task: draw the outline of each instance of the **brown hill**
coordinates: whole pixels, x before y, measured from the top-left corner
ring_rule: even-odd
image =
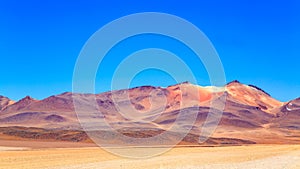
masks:
[[[300,117],[300,98],[296,99],[287,103],[280,102],[274,99],[267,93],[258,87],[251,85],[245,85],[235,80],[223,87],[203,87],[191,84],[186,82],[164,88],[160,87],[146,86],[138,87],[126,90],[120,90],[92,95],[94,94],[75,94],[67,92],[59,95],[51,96],[42,100],[36,100],[30,97],[26,97],[15,103],[4,97],[0,98],[0,127],[3,127],[0,132],[5,135],[13,134],[12,135],[21,137],[19,133],[23,133],[27,128],[29,132],[33,128],[39,128],[42,133],[59,133],[54,136],[56,136],[66,132],[59,131],[76,131],[80,132],[82,129],[76,115],[80,116],[80,122],[101,129],[102,133],[106,131],[107,126],[104,122],[116,130],[131,137],[143,137],[161,131],[169,130],[175,123],[179,129],[178,132],[191,128],[190,134],[184,139],[183,143],[190,144],[198,144],[196,137],[200,137],[201,131],[210,125],[204,125],[208,117],[214,117],[214,112],[223,112],[217,128],[213,134],[210,142],[219,142],[221,139],[238,143],[299,143],[300,139],[300,124],[297,119]],[[76,114],[75,111],[73,97],[80,108],[81,114]],[[165,140],[172,140],[176,134],[172,134]],[[91,106],[91,100],[93,100],[98,104],[95,106]],[[190,122],[194,114],[195,124]],[[51,134],[37,138],[49,138]],[[220,104],[224,98],[226,98],[224,105]],[[15,132],[3,132],[9,129]],[[124,127],[131,130],[123,131]],[[25,136],[30,138],[30,133]],[[18,126],[23,128],[16,128],[13,126]]]
[[[0,111],[4,109],[8,106],[14,103],[15,102],[6,97],[0,95]]]

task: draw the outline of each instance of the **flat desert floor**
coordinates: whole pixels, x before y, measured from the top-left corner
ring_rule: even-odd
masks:
[[[35,148],[18,147],[16,148],[7,146],[5,147],[0,147],[0,168],[3,169],[59,169],[97,169],[101,168],[116,169],[120,168],[127,169],[150,169],[154,168],[163,169],[195,169],[237,169],[241,168],[246,169],[260,168],[277,169],[300,169],[300,145],[250,145],[248,146],[218,147],[180,147],[174,148],[160,156],[144,159],[131,159],[119,157],[109,153],[100,148],[94,147],[60,148],[43,148],[39,149]],[[150,148],[141,148],[148,152]]]

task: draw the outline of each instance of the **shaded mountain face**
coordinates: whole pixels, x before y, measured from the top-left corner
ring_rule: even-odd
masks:
[[[277,119],[272,122],[272,126],[278,128],[279,130],[286,131],[286,133],[289,133],[294,130],[300,132],[300,120],[299,122],[300,116],[300,98],[297,98],[297,99],[290,101],[286,103],[278,109]]]
[[[33,103],[37,101],[37,100],[34,99],[29,96],[27,96],[18,101],[14,103],[9,106],[7,106],[1,111],[2,113],[3,114],[7,112],[8,114],[12,112],[17,112],[22,111],[22,109]]]
[[[284,112],[295,112],[297,115],[297,111],[298,113],[300,109],[300,98],[298,98],[296,99],[291,101],[285,104],[281,107],[281,111]]]
[[[296,143],[300,141],[300,100],[299,98],[289,102],[284,103],[274,99],[267,93],[261,89],[255,86],[242,84],[237,81],[234,81],[223,87],[204,87],[191,84],[186,82],[164,88],[160,87],[146,86],[97,94],[76,94],[68,92],[46,98],[42,100],[36,100],[30,97],[26,97],[15,103],[4,97],[0,97],[0,127],[7,127],[14,126],[42,128],[48,130],[82,130],[80,123],[84,124],[88,124],[104,131],[107,127],[106,122],[111,127],[133,137],[142,137],[169,130],[175,123],[180,130],[191,129],[189,137],[184,140],[198,140],[193,136],[199,136],[201,132],[209,125],[204,125],[208,119],[217,119],[217,115],[211,112],[221,112],[222,114],[217,127],[212,136],[214,139],[221,138],[224,140],[243,140],[243,142],[260,143]],[[80,109],[81,113],[75,114],[74,99],[77,100],[76,105],[76,110]],[[172,141],[172,135],[168,138]],[[80,117],[80,122],[77,117]]]
[[[2,96],[0,96],[0,112],[2,110],[6,107],[14,103],[15,102],[6,97]]]

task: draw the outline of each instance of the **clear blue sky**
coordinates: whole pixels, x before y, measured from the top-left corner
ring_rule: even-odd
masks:
[[[141,0],[137,1],[89,1],[79,0],[75,1],[51,0],[38,1],[28,0],[24,1],[4,0],[0,2],[0,70],[0,94],[17,100],[27,95],[40,99],[56,94],[72,90],[72,77],[74,65],[77,57],[83,45],[92,34],[104,25],[113,20],[126,15],[139,12],[161,12],[173,14],[188,20],[200,28],[213,43],[222,61],[228,82],[237,79],[243,83],[256,85],[263,89],[279,100],[286,101],[300,96],[300,78],[299,74],[300,60],[300,1],[274,1],[246,0],[238,2],[234,0],[212,1]],[[138,75],[132,82],[132,86],[149,84],[163,86],[173,84],[174,80],[166,74],[155,70],[149,70]],[[176,50],[172,44],[177,43],[172,41],[164,43],[164,39],[153,36],[143,36],[128,41],[131,50],[153,46]],[[97,92],[110,90],[107,78],[111,76],[112,69],[117,64],[117,60],[113,54],[106,59],[107,67],[113,67],[97,77]],[[199,72],[196,73],[200,85],[209,85],[209,81],[200,63],[189,60],[189,56],[182,56],[193,67],[199,67]],[[125,48],[120,45],[117,49],[119,53],[126,54]],[[144,40],[146,43],[136,43]],[[155,80],[163,77],[164,80]],[[152,43],[157,41],[161,43]]]

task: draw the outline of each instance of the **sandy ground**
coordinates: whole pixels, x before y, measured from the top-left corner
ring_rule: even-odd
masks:
[[[127,169],[148,169],[152,168],[165,169],[194,169],[192,168],[201,169],[232,169],[237,169],[241,168],[246,169],[259,168],[278,169],[296,169],[300,168],[300,145],[252,145],[250,146],[222,147],[184,147],[174,148],[162,155],[151,158],[143,159],[127,159],[113,155],[99,148],[87,148],[59,148],[22,150],[6,149],[2,148],[0,152],[0,169],[8,169],[6,168],[14,169],[18,168],[27,169],[37,169],[41,168],[52,169],[85,169],[112,168],[116,169],[120,168]],[[140,148],[146,151],[150,148]]]
[[[92,147],[96,147],[96,145],[92,143],[77,143],[71,142],[53,141],[39,141],[33,140],[35,141],[29,140],[1,140],[0,138],[0,146],[5,147],[9,147],[22,148],[27,147],[32,149],[51,148],[73,148]]]
[[[30,148],[24,147],[12,147],[0,146],[0,153],[2,151],[6,151],[19,150],[25,150]]]

